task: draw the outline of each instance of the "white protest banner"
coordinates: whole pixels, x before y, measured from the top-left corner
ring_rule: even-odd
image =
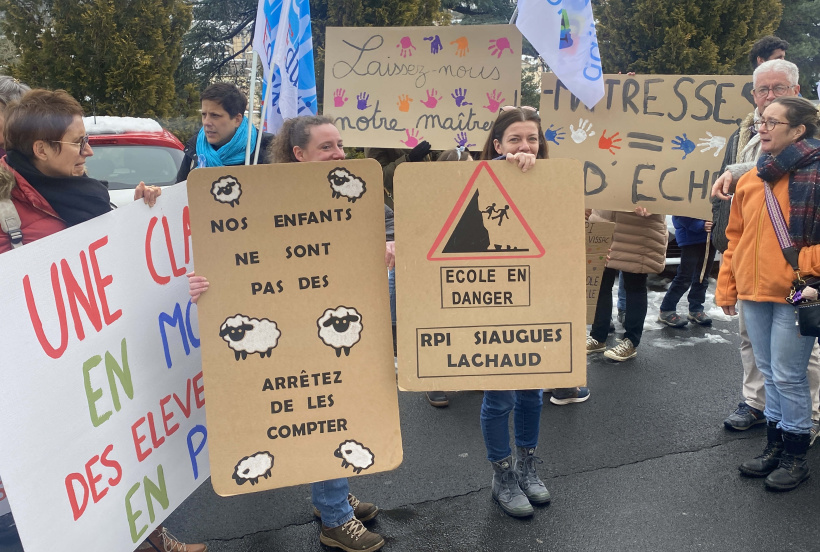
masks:
[[[2,481],[0,481],[0,516],[6,515],[6,514],[10,513],[10,509],[9,502],[6,495],[5,490],[3,486]]]
[[[0,373],[0,433],[10,445],[0,448],[3,481],[26,552],[65,550],[131,551],[209,475],[207,453],[203,387],[196,310],[189,302],[186,272],[193,268],[185,184],[166,188],[153,209],[140,201],[0,256],[0,302],[3,306],[0,336],[5,368]]]
[[[744,117],[754,109],[751,76],[605,75],[605,97],[590,111],[554,75],[544,73],[542,79],[540,115],[551,158],[561,157],[578,159],[584,163],[585,204],[587,208],[629,211],[640,205],[657,214],[680,215],[711,220],[710,189],[719,172],[727,141]]]
[[[469,26],[327,28],[326,44],[324,112],[334,118],[347,146],[369,146],[391,148],[412,148],[424,139],[434,148],[444,150],[458,146],[475,147],[482,144],[502,105],[518,105],[521,76],[521,34],[514,25],[477,25]]]

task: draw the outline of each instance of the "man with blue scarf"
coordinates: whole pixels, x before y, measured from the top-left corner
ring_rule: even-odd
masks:
[[[201,113],[203,125],[198,134],[191,138],[186,145],[184,151],[185,157],[176,179],[177,183],[186,180],[190,171],[202,167],[244,165],[249,126],[247,117],[243,115],[247,107],[247,96],[234,85],[229,83],[217,83],[209,86],[201,95]],[[267,164],[267,148],[274,135],[263,133],[258,163]],[[251,127],[251,145],[255,147],[258,133],[257,128]],[[251,161],[255,155],[252,150]]]

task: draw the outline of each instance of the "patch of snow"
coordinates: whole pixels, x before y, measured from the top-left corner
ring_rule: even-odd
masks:
[[[650,340],[641,340],[641,345],[647,344],[654,347],[664,349],[673,349],[679,347],[693,347],[702,343],[713,343],[711,344],[731,343],[721,335],[707,334],[702,337],[698,337],[686,335],[677,336],[670,338],[658,338]]]
[[[123,134],[129,132],[161,132],[163,129],[159,123],[149,118],[123,117],[105,116],[93,116],[82,118],[88,135],[117,134]]]

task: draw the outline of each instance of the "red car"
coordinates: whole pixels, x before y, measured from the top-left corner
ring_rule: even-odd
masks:
[[[142,181],[150,185],[166,186],[175,184],[176,176],[184,156],[183,152],[184,146],[176,137],[154,120],[145,118],[97,116],[84,118],[84,123],[94,155],[86,159],[87,172],[91,177],[108,182],[112,202],[119,206],[133,201],[133,189]]]

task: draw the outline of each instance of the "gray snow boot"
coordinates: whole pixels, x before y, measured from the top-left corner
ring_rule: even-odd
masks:
[[[516,447],[516,458],[514,469],[520,487],[530,502],[536,504],[548,504],[551,499],[550,493],[538,476],[536,472],[536,463],[544,463],[535,455],[536,447]]]
[[[534,511],[532,506],[524,493],[519,486],[515,472],[511,464],[511,456],[506,458],[492,463],[494,471],[492,482],[492,497],[499,505],[505,513],[513,517],[525,517],[533,515]]]

